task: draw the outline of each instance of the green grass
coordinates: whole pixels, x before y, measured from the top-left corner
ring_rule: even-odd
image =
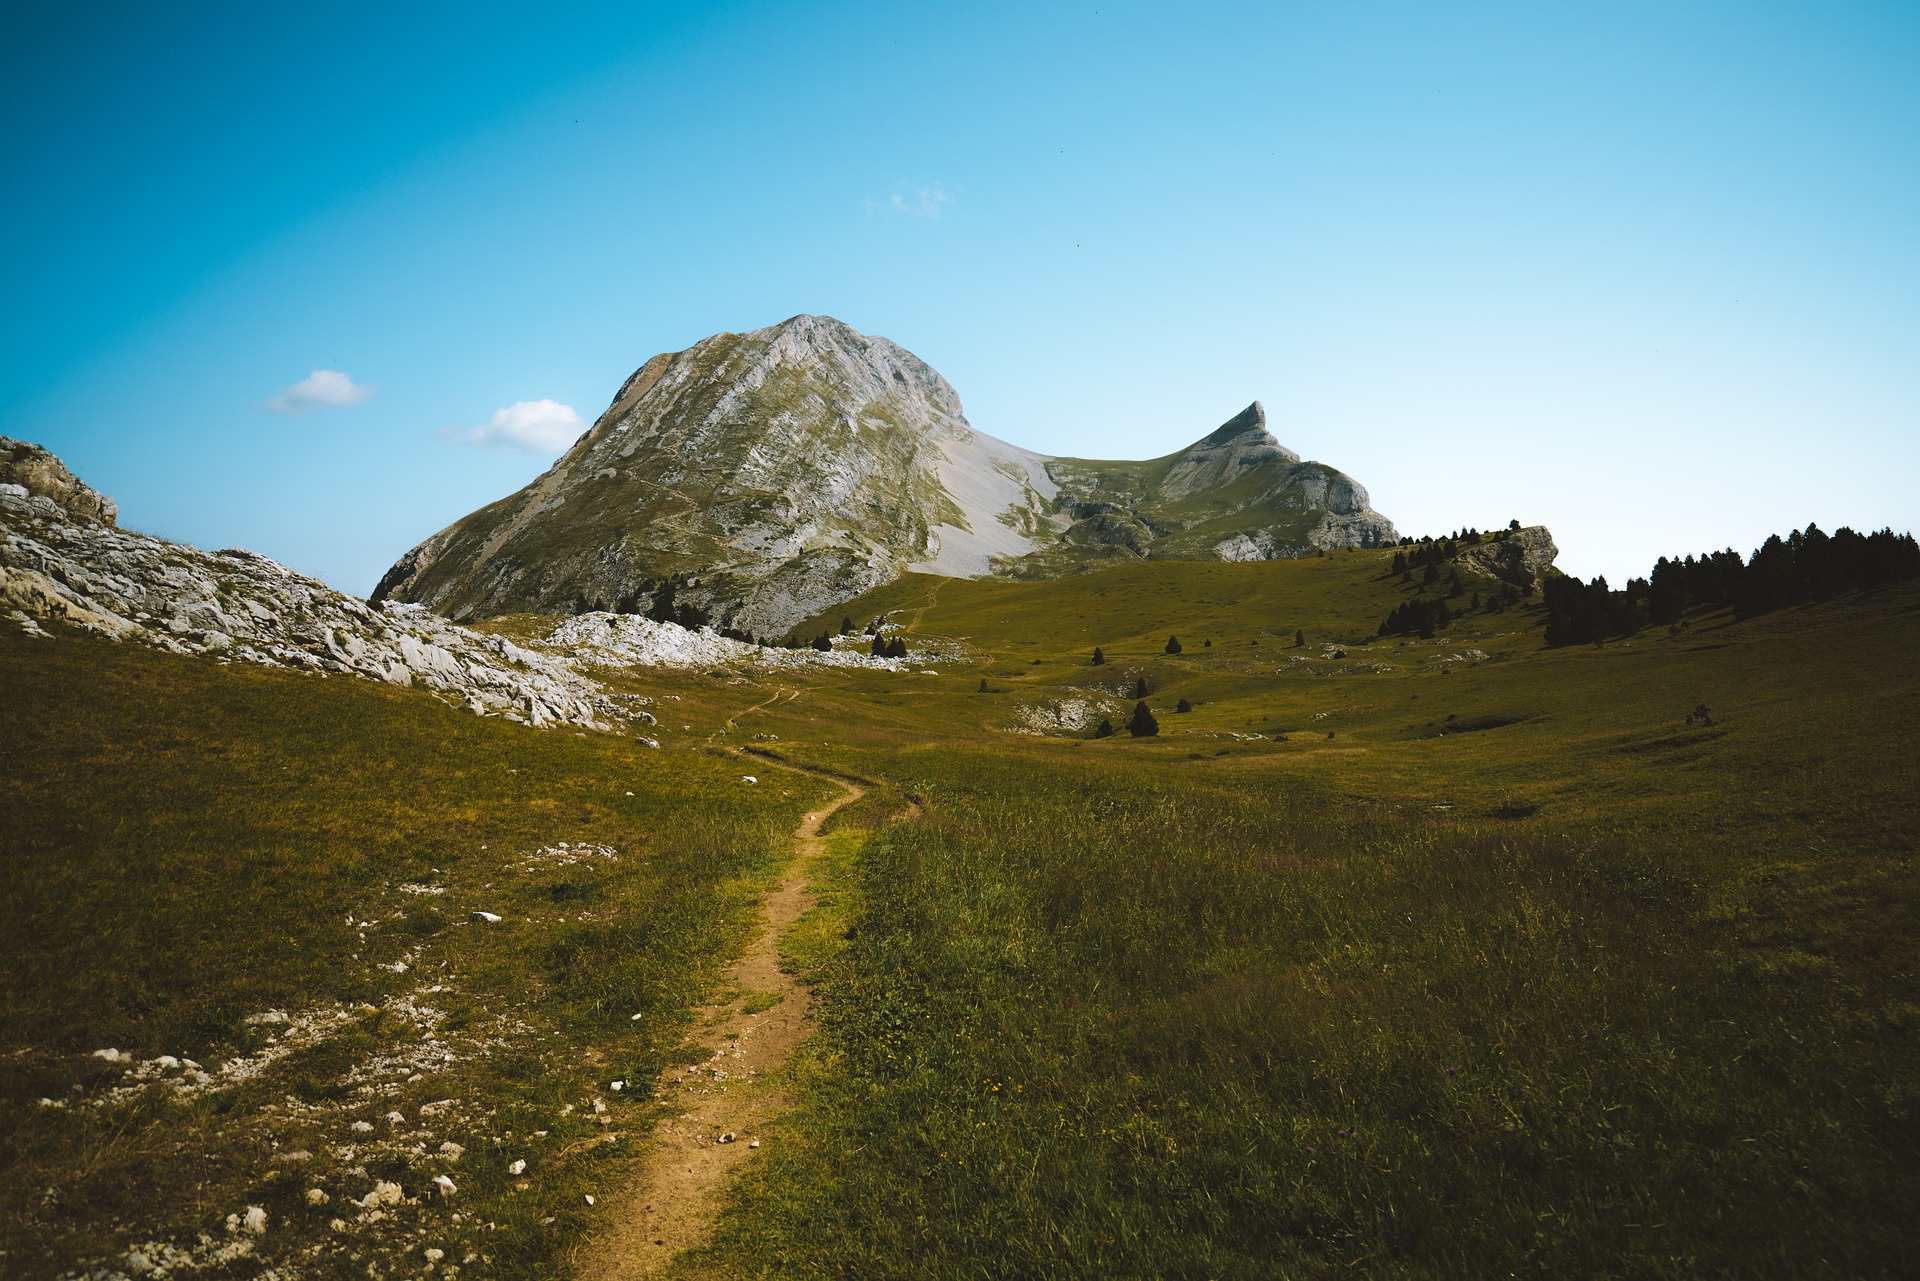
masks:
[[[841,692],[874,726],[812,753],[919,794],[926,817],[888,827],[833,873],[845,943],[809,954],[823,1020],[786,1138],[736,1196],[715,1249],[686,1265],[688,1274],[812,1276],[1901,1276],[1915,1266],[1920,930],[1910,834],[1916,803],[1916,595],[1908,589],[1734,625],[1719,616],[1608,648],[1545,652],[1529,612],[1475,616],[1442,643],[1352,645],[1349,660],[1288,664],[1263,630],[1356,642],[1398,597],[1360,555],[1279,566],[1130,566],[1047,587],[946,583],[920,630],[969,636],[1016,699],[1142,672],[1159,684],[1161,739],[1038,740],[1000,735],[974,669],[896,708],[874,692]],[[925,583],[900,583],[873,610],[924,605]],[[1713,727],[1683,723],[1698,702],[1714,707]],[[1097,642],[1116,661],[1090,670],[1083,656]],[[1202,706],[1186,717],[1163,710],[1184,693]],[[1156,652],[1172,631],[1188,646],[1177,659]],[[1487,662],[1436,663],[1470,647]]]
[[[723,959],[739,945],[760,878],[814,792],[740,788],[730,762],[647,750],[610,736],[541,731],[462,715],[417,692],[216,664],[78,638],[33,642],[10,632],[0,638],[9,712],[0,722],[0,927],[9,941],[0,964],[0,1140],[7,1152],[0,1204],[0,1272],[47,1276],[150,1239],[191,1239],[253,1203],[272,1216],[260,1257],[300,1261],[303,1275],[365,1274],[427,1244],[484,1258],[486,1275],[548,1275],[558,1250],[584,1227],[584,1194],[618,1180],[624,1145],[600,1145],[589,1098],[611,1099],[612,1132],[645,1132],[651,1111],[605,1087],[614,1076],[652,1077]],[[247,1016],[336,1007],[344,1021],[328,1036],[251,1078],[183,1100],[162,1084],[103,1105],[98,1095],[124,1078],[93,1050],[194,1059],[207,1068],[266,1049],[279,1027]],[[341,1244],[326,1223],[383,1177],[419,1198],[444,1171],[461,1191]],[[454,1056],[415,1073],[370,1067],[414,1055],[430,1040]],[[561,841],[612,848],[619,859],[528,857]],[[388,1143],[390,1110],[429,1135]],[[415,1121],[420,1103],[459,1098],[439,1122]],[[524,1158],[539,1172],[521,1192],[505,1166]],[[409,999],[444,1016],[423,1024],[395,1006]],[[298,1165],[273,1162],[275,1150],[313,1153]],[[455,1163],[437,1154],[449,1139],[469,1150]],[[468,924],[474,909],[502,915],[499,925]],[[347,1128],[354,1119],[377,1123],[371,1139]],[[327,1192],[326,1207],[307,1206],[306,1188]]]
[[[1544,649],[1535,608],[1472,614],[1432,641],[1373,637],[1388,609],[1419,590],[1385,574],[1390,551],[1265,564],[1129,563],[1048,584],[903,579],[798,630],[886,613],[966,649],[961,663],[915,672],[624,673],[616,689],[654,699],[664,749],[472,720],[407,691],[249,671],[82,642],[1,641],[0,664],[30,701],[5,727],[8,884],[7,1047],[29,1048],[8,1099],[7,1261],[16,1271],[106,1255],[157,1198],[170,1224],[203,1224],[264,1197],[316,1246],[269,1145],[308,1143],[322,1122],[273,1101],[327,1108],[343,1072],[419,1032],[384,1007],[226,1106],[145,1101],[108,1115],[22,1106],[107,1077],[88,1051],[244,1053],[261,1032],[235,1012],[389,997],[445,959],[469,1028],[509,1010],[537,1028],[525,1050],[460,1062],[450,1079],[494,1114],[459,1131],[474,1218],[431,1220],[503,1276],[545,1274],[597,1226],[579,1197],[617,1182],[623,1158],[578,1111],[604,1078],[671,1061],[687,1007],[731,948],[770,847],[821,794],[785,775],[748,789],[700,744],[749,746],[881,784],[836,816],[816,875],[822,901],[784,941],[785,961],[813,982],[820,1029],[792,1075],[796,1107],[733,1194],[713,1248],[680,1264],[687,1276],[1007,1277],[1908,1276],[1919,1266],[1909,1207],[1920,1197],[1920,915],[1911,834],[1920,818],[1920,592],[1909,586],[1736,623],[1721,613],[1601,648]],[[1151,740],[1009,733],[1023,707],[1126,694],[1142,679],[1163,731]],[[490,853],[567,839],[645,853],[616,867],[502,873]],[[448,893],[404,911],[392,887],[434,873]],[[485,895],[510,920],[489,931],[460,923]],[[417,946],[420,967],[398,979],[370,966]],[[520,1156],[540,1175],[523,1194],[501,1170]],[[639,1133],[650,1114],[624,1100],[616,1128]],[[387,921],[359,945],[345,911]],[[310,1269],[365,1267],[331,1246]],[[404,1098],[447,1098],[452,1086],[420,1081]],[[329,1117],[385,1110],[349,1095]],[[167,1153],[213,1153],[178,1170]]]

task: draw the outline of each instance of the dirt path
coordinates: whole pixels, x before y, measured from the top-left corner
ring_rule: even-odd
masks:
[[[639,1182],[611,1205],[609,1230],[581,1249],[576,1260],[583,1281],[617,1281],[656,1275],[680,1252],[703,1245],[710,1237],[728,1179],[767,1141],[766,1127],[790,1102],[777,1084],[764,1080],[810,1035],[809,990],[779,968],[779,936],[814,903],[807,886],[806,865],[824,847],[819,828],[833,812],[866,794],[859,785],[808,770],[743,756],[761,769],[781,768],[826,779],[842,789],[843,795],[807,814],[796,831],[794,855],[765,904],[766,917],[750,948],[724,975],[722,991],[732,997],[726,1004],[706,1007],[692,1042],[710,1052],[706,1061],[695,1068],[669,1069],[657,1083],[658,1097],[682,1109],[659,1124]]]
[[[911,619],[903,628],[903,632],[912,633],[917,631],[926,612],[936,604],[941,590],[947,580],[939,577],[930,587],[925,602],[917,608]]]

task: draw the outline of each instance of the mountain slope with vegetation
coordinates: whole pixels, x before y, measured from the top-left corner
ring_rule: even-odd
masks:
[[[684,351],[656,356],[629,378],[607,410],[546,474],[518,493],[472,514],[412,549],[384,576],[373,597],[422,603],[459,621],[519,612],[619,611],[719,624],[743,636],[785,636],[799,620],[911,571],[958,576],[1055,576],[1115,558],[1267,559],[1391,541],[1393,531],[1356,482],[1324,464],[1302,462],[1269,435],[1258,403],[1185,451],[1143,464],[1049,458],[994,439],[968,424],[953,388],[924,362],[887,339],[862,335],[833,318],[802,315],[752,333],[715,335]]]

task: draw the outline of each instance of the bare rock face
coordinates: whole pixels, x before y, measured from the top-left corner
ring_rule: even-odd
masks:
[[[74,520],[111,526],[117,521],[117,504],[78,479],[56,455],[36,445],[0,436],[0,486],[15,486],[20,492],[13,497],[43,498]]]
[[[1457,558],[1462,565],[1521,587],[1535,585],[1552,567],[1557,554],[1557,548],[1546,526],[1530,526],[1510,531],[1503,531],[1492,539],[1461,549]]]
[[[12,482],[0,485],[0,617],[36,636],[66,627],[173,651],[326,674],[339,673],[430,689],[475,713],[500,715],[538,725],[553,723],[605,728],[617,709],[591,680],[576,673],[570,663],[453,625],[414,605],[370,606],[254,553],[233,549],[211,553],[114,528]],[[41,474],[67,478],[70,502],[83,512],[94,512],[100,499],[45,451],[25,445]]]
[[[1356,482],[1326,465],[1302,461],[1272,438],[1257,403],[1185,451],[1141,464],[1044,457],[988,436],[968,424],[952,386],[912,353],[830,318],[803,315],[752,333],[715,335],[682,352],[657,355],[627,380],[606,412],[542,477],[514,495],[473,513],[412,549],[382,578],[373,598],[418,602],[457,620],[520,612],[614,611],[717,623],[739,633],[779,637],[800,621],[911,570],[955,576],[1054,577],[1112,558],[1260,559],[1313,554],[1318,548],[1384,545],[1395,536]]]

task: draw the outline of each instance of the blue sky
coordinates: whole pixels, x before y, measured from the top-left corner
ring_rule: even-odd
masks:
[[[418,539],[541,472],[552,455],[497,446],[552,438],[597,415],[625,376],[654,352],[816,311],[903,343],[949,377],[977,428],[1047,453],[1151,457],[1185,445],[1258,398],[1283,443],[1354,474],[1406,533],[1524,520],[1552,526],[1567,570],[1622,579],[1664,553],[1753,544],[1792,525],[1920,526],[1920,7],[1910,3],[1315,3],[1258,4],[178,5],[13,5],[0,20],[0,172],[7,174],[0,433],[44,443],[121,503],[124,524],[209,547],[248,546],[360,593]]]

